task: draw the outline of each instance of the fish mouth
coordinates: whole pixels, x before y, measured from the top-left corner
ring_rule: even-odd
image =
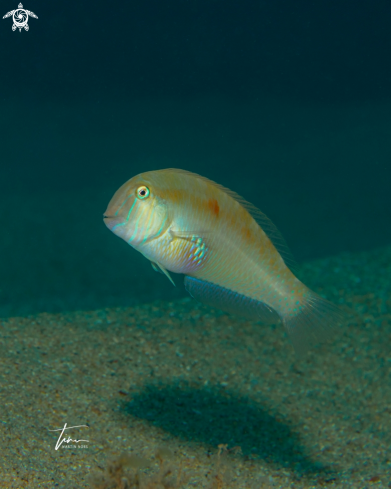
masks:
[[[103,219],[104,223],[110,230],[114,232],[115,228],[118,226],[123,226],[124,224],[122,217],[105,214],[103,214]]]

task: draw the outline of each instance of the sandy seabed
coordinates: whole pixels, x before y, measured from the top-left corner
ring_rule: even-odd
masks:
[[[357,254],[345,254],[304,264],[299,271],[303,281],[347,311],[348,321],[327,343],[315,347],[303,357],[296,356],[281,325],[267,326],[237,318],[203,306],[190,299],[155,303],[134,307],[8,318],[0,323],[0,430],[2,453],[0,464],[0,488],[196,488],[230,488],[391,487],[391,353],[391,248]],[[57,451],[58,430],[66,425],[73,428],[64,433]]]

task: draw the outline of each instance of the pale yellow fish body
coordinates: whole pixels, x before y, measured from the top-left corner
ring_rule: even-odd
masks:
[[[105,224],[115,233],[140,252],[160,269],[185,274],[189,291],[194,297],[231,312],[257,317],[265,321],[274,322],[280,318],[288,329],[295,347],[303,349],[313,337],[322,335],[331,323],[340,320],[340,314],[336,307],[319,297],[298,280],[288,267],[274,243],[280,239],[277,231],[262,213],[229,190],[201,176],[181,170],[170,169],[143,173],[131,179],[118,190],[112,199],[105,214]],[[269,237],[271,233],[275,235],[273,241]]]

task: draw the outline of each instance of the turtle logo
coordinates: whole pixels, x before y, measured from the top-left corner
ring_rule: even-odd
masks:
[[[23,27],[27,31],[29,30],[28,21],[28,17],[30,16],[34,18],[38,19],[37,15],[32,12],[28,10],[23,9],[22,3],[19,3],[18,8],[9,12],[3,16],[3,19],[7,18],[11,16],[13,17],[13,21],[12,30],[15,31],[18,27],[20,32]]]

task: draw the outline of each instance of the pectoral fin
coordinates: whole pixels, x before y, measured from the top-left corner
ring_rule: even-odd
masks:
[[[182,239],[190,242],[194,241],[198,239],[203,239],[200,237],[210,234],[210,232],[206,231],[182,231],[170,229],[169,232],[170,235],[172,240],[177,239]]]

